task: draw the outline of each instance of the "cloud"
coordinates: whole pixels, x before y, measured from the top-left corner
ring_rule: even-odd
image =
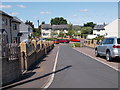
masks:
[[[21,5],[16,5],[21,8],[25,8],[27,6]]]
[[[77,17],[79,15],[74,14],[73,17]]]
[[[0,5],[0,9],[1,8],[7,9],[13,7],[10,5]]]
[[[10,15],[16,15],[20,13],[15,12],[11,12]]]
[[[90,10],[86,9],[82,9],[82,10],[79,11],[81,12],[88,12]]]
[[[50,14],[52,13],[47,11],[44,11],[40,12],[40,14]]]

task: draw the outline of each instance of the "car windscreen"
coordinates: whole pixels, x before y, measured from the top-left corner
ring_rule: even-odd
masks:
[[[120,38],[118,38],[117,41],[118,44],[120,44]]]

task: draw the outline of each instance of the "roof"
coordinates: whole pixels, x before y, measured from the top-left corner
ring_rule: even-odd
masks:
[[[82,26],[77,25],[73,25],[73,29],[78,29]]]
[[[64,29],[68,30],[68,25],[53,25],[52,28],[54,30],[59,30]]]
[[[17,17],[13,17],[12,22],[21,23],[21,22]]]
[[[95,25],[94,30],[106,30],[104,29],[105,25]]]
[[[43,29],[52,29],[52,26],[49,24],[42,24],[41,27]]]
[[[3,15],[8,17],[13,18],[13,17],[4,12],[0,10],[0,15]]]
[[[0,29],[0,32],[3,33],[3,32],[7,33],[5,29]]]

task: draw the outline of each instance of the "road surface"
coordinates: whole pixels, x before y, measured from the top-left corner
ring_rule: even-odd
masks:
[[[56,71],[54,79],[52,83],[49,87],[50,88],[118,88],[118,72],[115,70],[95,60],[75,50],[69,47],[69,44],[60,44],[59,47],[59,51],[58,60],[56,68]]]

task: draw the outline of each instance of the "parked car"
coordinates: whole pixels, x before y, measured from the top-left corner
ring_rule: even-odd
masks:
[[[53,40],[54,44],[59,44],[60,43],[59,40]]]
[[[60,39],[59,42],[62,43],[69,43],[69,40],[65,39]]]
[[[99,47],[98,45],[95,49],[95,55],[98,56],[106,56],[106,60],[109,61],[114,60],[112,59],[117,57],[120,58],[120,38],[114,37],[109,37],[111,38],[107,38],[102,41],[99,45]]]
[[[80,40],[76,38],[72,38],[71,40],[70,38],[70,41],[75,42],[80,42]]]

